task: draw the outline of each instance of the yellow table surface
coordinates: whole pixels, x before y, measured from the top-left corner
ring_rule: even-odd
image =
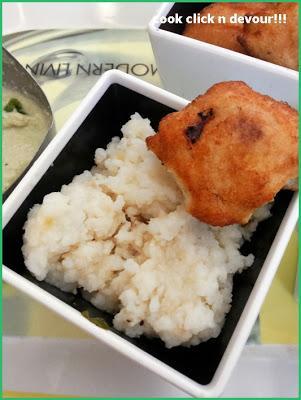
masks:
[[[295,230],[286,251],[265,301],[261,310],[260,317],[260,326],[261,342],[265,344],[298,344],[298,303],[297,299],[294,295],[298,261],[298,235]]]

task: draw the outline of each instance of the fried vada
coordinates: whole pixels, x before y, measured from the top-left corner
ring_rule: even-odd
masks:
[[[288,105],[256,92],[243,82],[234,81],[219,83],[210,88],[205,94],[198,97],[180,111],[169,114],[161,120],[157,133],[147,138],[147,145],[175,177],[184,194],[187,211],[200,220],[211,225],[222,226],[233,224],[246,224],[256,209],[272,201],[277,193],[287,185],[290,189],[294,188],[293,181],[298,175],[298,112]]]
[[[266,8],[266,3],[214,3],[202,9],[199,13],[201,17],[209,14],[215,17],[215,23],[208,24],[202,23],[195,23],[187,24],[182,35],[192,38],[212,44],[241,53],[246,53],[245,48],[238,42],[237,38],[243,31],[244,27],[244,23],[230,23],[229,21],[231,16],[236,13],[240,16],[244,16],[248,14],[259,12]],[[221,16],[226,17],[226,23],[218,23],[217,18]]]
[[[286,14],[286,23],[245,23],[241,35],[238,35],[238,41],[247,54],[260,59],[292,69],[298,70],[298,3],[279,3],[273,4],[259,15],[263,16],[273,16],[276,14]]]

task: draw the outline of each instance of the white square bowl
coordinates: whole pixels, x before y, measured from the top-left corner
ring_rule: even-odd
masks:
[[[255,261],[253,266],[234,278],[232,307],[226,318],[225,325],[219,337],[194,347],[166,349],[160,340],[143,338],[131,339],[114,329],[106,330],[98,327],[83,316],[80,311],[88,306],[111,325],[112,317],[106,313],[96,309],[77,295],[65,293],[44,282],[40,282],[33,278],[25,267],[21,251],[22,239],[22,229],[29,209],[49,192],[59,190],[62,184],[70,182],[73,176],[91,167],[93,163],[94,151],[97,147],[104,146],[119,132],[121,125],[127,121],[132,113],[137,111],[144,117],[149,117],[155,130],[161,118],[172,110],[179,109],[186,105],[187,101],[156,87],[118,71],[110,71],[105,73],[83,101],[78,109],[41,155],[3,205],[3,280],[19,289],[106,344],[139,363],[185,391],[197,397],[214,397],[221,393],[234,367],[259,312],[261,305],[268,290],[297,220],[298,206],[297,195],[292,196],[290,192],[282,192],[276,198],[272,217],[261,223],[247,250],[255,254]]]
[[[190,100],[203,93],[214,84],[222,81],[241,80],[247,83],[255,90],[279,100],[288,102],[292,106],[298,109],[298,72],[287,68],[283,67],[223,48],[181,35],[185,24],[160,24],[160,18],[177,14],[185,16],[199,12],[207,3],[164,3],[157,13],[149,23],[148,30],[158,69],[164,88]]]

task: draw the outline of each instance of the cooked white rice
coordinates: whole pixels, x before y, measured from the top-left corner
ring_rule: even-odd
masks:
[[[133,338],[143,334],[160,337],[168,347],[183,345],[195,345],[210,338],[218,336],[231,305],[232,279],[234,273],[239,272],[253,263],[253,255],[243,256],[239,250],[244,238],[248,239],[256,227],[257,221],[265,218],[270,214],[267,208],[259,210],[258,216],[246,227],[235,225],[222,228],[212,227],[196,220],[184,210],[182,194],[171,176],[153,153],[147,150],[145,138],[154,133],[148,120],[135,113],[122,129],[123,139],[114,138],[106,150],[97,148],[95,156],[96,167],[74,178],[72,183],[63,186],[61,191],[45,196],[42,205],[35,205],[29,213],[25,228],[23,252],[26,266],[37,279],[46,280],[64,290],[74,292],[83,288],[86,297],[97,307],[115,314],[113,322],[115,327]]]

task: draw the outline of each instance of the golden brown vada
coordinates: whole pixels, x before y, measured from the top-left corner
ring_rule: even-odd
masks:
[[[206,15],[209,13],[215,17],[215,23],[208,24],[202,23],[195,23],[187,24],[183,33],[183,35],[189,37],[212,44],[238,52],[245,53],[245,48],[238,42],[237,37],[243,32],[244,24],[242,23],[230,23],[229,20],[231,16],[235,13],[242,16],[262,11],[266,7],[266,3],[214,3],[200,10],[200,16]],[[225,16],[227,23],[217,23],[217,18],[220,16]]]
[[[289,185],[298,175],[298,112],[288,105],[256,92],[244,83],[235,81],[216,84],[205,93],[194,100],[181,111],[172,113],[162,119],[156,134],[147,138],[147,145],[175,177],[184,194],[187,211],[200,220],[211,225],[222,226],[238,223],[243,224],[247,223],[255,209],[273,200],[274,196],[288,183]]]
[[[273,16],[276,14],[286,14],[286,23],[276,23],[274,22],[265,24],[263,23],[245,23],[242,33],[238,37],[239,44],[244,48],[246,53],[254,57],[296,70],[298,70],[298,3],[279,3],[277,4],[271,4],[269,8],[259,14],[262,16]]]

